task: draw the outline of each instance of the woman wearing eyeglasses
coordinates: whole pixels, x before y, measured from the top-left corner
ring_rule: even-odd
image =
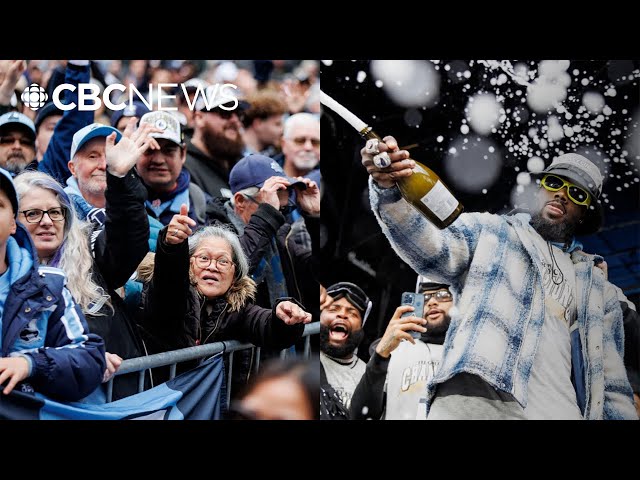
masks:
[[[138,177],[131,170],[137,159],[154,139],[146,135],[154,128],[145,126],[134,132],[130,130],[115,145],[115,132],[110,142],[108,136],[105,152],[107,169],[109,173],[109,187],[105,193],[107,221],[101,229],[79,219],[72,200],[58,182],[44,172],[26,171],[17,176],[14,181],[20,202],[17,220],[25,226],[31,236],[41,264],[57,267],[65,271],[68,288],[85,315],[91,332],[101,336],[105,343],[107,367],[102,381],[107,382],[118,369],[123,359],[145,356],[145,347],[140,333],[116,289],[122,287],[148,250],[149,226],[144,204],[146,193]],[[114,380],[112,394],[113,401],[138,392],[138,374],[134,373],[118,376]],[[100,390],[88,401],[100,402],[107,390]],[[148,387],[152,383],[147,375]]]
[[[607,281],[605,273],[598,267],[602,257],[585,253],[574,236],[596,233],[603,223],[602,193],[603,177],[597,166],[582,155],[569,153],[557,156],[544,171],[531,175],[541,181],[530,211],[506,215],[493,215],[486,213],[463,213],[447,228],[439,230],[400,197],[394,180],[412,174],[411,166],[405,163],[409,153],[398,149],[395,139],[386,136],[380,151],[390,151],[392,165],[384,169],[374,166],[371,154],[362,149],[362,162],[370,174],[370,196],[372,208],[384,232],[400,256],[417,271],[450,284],[459,295],[446,340],[440,368],[427,388],[428,419],[637,419],[632,391],[623,362],[623,321],[616,287]]]
[[[291,346],[301,337],[305,324],[311,322],[311,314],[307,312],[292,298],[279,298],[270,310],[253,304],[256,290],[255,282],[248,276],[249,265],[236,234],[224,227],[212,226],[202,228],[192,235],[195,222],[187,216],[187,205],[182,205],[180,214],[174,215],[170,223],[160,231],[154,262],[141,269],[141,275],[146,282],[143,292],[145,330],[155,336],[160,351],[171,350],[231,339],[249,342],[259,346],[281,349]],[[186,362],[178,367],[179,372],[193,367],[193,362]]]

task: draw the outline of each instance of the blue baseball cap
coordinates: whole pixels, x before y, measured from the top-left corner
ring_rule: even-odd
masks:
[[[297,187],[305,189],[307,185],[303,182],[287,176],[281,166],[273,159],[264,155],[256,154],[250,154],[239,161],[232,169],[229,176],[229,182],[232,194],[234,194],[241,190],[251,187],[256,187],[261,188],[267,179],[274,176],[278,176],[286,178],[290,183],[290,188]]]
[[[11,174],[6,170],[0,167],[0,189],[4,191],[11,202],[14,212],[14,217],[17,217],[18,211],[18,198]]]
[[[11,125],[21,125],[31,136],[34,141],[36,137],[36,131],[35,126],[33,122],[30,118],[23,114],[15,111],[11,111],[4,114],[0,116],[0,129],[2,129],[6,126]]]
[[[99,123],[94,123],[84,127],[76,132],[73,136],[70,154],[70,158],[73,159],[78,150],[88,141],[97,137],[106,137],[115,131],[116,135],[116,142],[118,142],[122,136],[122,133],[118,130],[110,126]]]

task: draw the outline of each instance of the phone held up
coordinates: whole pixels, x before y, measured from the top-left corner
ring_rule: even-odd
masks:
[[[414,312],[406,312],[401,315],[401,317],[415,316],[420,318],[423,316],[424,304],[424,295],[420,293],[408,292],[404,292],[402,295],[401,305],[409,305],[414,307]],[[421,332],[410,330],[409,332],[411,336],[415,339],[420,338]]]

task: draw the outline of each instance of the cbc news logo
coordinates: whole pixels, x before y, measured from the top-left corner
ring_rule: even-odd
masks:
[[[33,83],[26,88],[21,95],[21,101],[31,109],[35,111],[44,106],[48,98],[48,96],[44,88],[35,83]]]

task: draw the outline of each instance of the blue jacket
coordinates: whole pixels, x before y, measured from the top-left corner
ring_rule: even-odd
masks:
[[[437,385],[459,373],[466,372],[479,376],[496,389],[509,393],[525,408],[527,402],[527,387],[545,316],[541,269],[543,264],[533,243],[533,235],[538,235],[529,223],[530,214],[506,216],[483,213],[464,213],[445,230],[440,230],[402,199],[398,188],[380,189],[370,178],[370,197],[373,211],[396,253],[418,273],[451,285],[456,297],[457,312],[453,314],[445,342],[441,367],[427,389],[427,408],[433,400]],[[602,258],[579,251],[570,253],[575,270],[578,334],[571,336],[572,357],[578,404],[586,419],[636,419],[632,393],[623,362],[624,335],[622,313],[614,286],[606,280],[601,269],[594,266],[594,260]]]
[[[25,356],[31,365],[30,374],[26,381],[37,391],[53,398],[68,401],[80,400],[100,385],[106,366],[104,345],[101,337],[90,333],[84,316],[65,286],[66,277],[62,271],[56,268],[33,265],[37,254],[28,233],[22,225],[18,224],[16,233],[7,240],[7,256],[10,267],[10,276],[11,287],[6,299],[2,316],[2,357],[13,356]]]
[[[94,111],[79,111],[77,107],[64,112],[63,116],[56,126],[42,160],[38,165],[38,169],[54,177],[60,184],[65,185],[67,178],[71,176],[68,166],[73,135],[82,128],[94,122]],[[90,66],[78,66],[69,64],[66,69],[65,82],[76,86],[80,83],[90,83]],[[78,104],[78,88],[73,91],[65,90],[65,102]]]

